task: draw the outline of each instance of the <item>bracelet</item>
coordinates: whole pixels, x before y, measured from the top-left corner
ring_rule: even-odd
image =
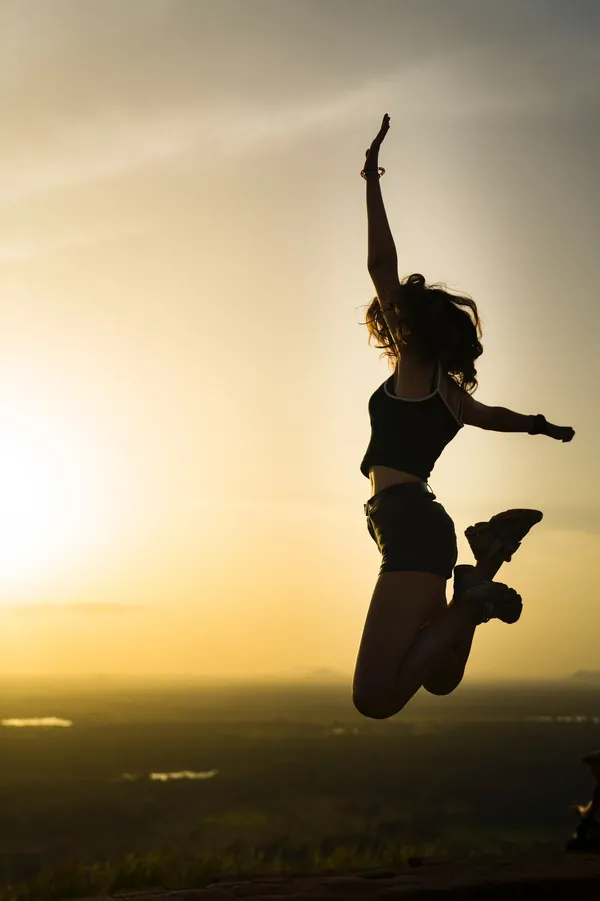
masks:
[[[381,167],[371,167],[369,168],[365,168],[361,170],[360,175],[366,180],[366,173],[377,173],[379,180],[385,172],[385,168]]]
[[[547,421],[542,414],[537,414],[530,417],[530,427],[528,430],[528,434],[532,435],[545,434],[546,432]]]

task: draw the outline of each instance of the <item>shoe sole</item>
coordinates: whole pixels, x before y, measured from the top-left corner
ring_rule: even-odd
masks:
[[[496,555],[504,562],[510,562],[513,555],[520,546],[521,542],[535,524],[541,521],[543,513],[537,510],[523,508],[504,511],[492,517],[489,521],[470,526],[464,532],[478,565],[487,561]]]

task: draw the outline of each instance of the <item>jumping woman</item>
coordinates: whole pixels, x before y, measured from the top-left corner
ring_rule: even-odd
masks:
[[[392,376],[379,386],[369,400],[371,438],[360,471],[370,479],[371,495],[364,507],[368,529],[383,557],[364,627],[353,682],[353,702],[360,713],[371,718],[387,718],[399,712],[421,687],[438,696],[452,692],[462,680],[476,627],[494,618],[513,624],[521,614],[522,600],[515,590],[492,579],[504,561],[508,562],[531,527],[543,517],[539,510],[511,509],[468,528],[465,532],[477,565],[457,565],[457,541],[453,522],[428,485],[429,476],[442,451],[465,424],[492,431],[542,434],[567,443],[575,436],[572,428],[553,425],[540,414],[530,416],[476,402],[472,395],[477,386],[475,360],[482,354],[481,327],[476,305],[469,297],[454,295],[438,286],[428,286],[420,273],[399,281],[397,254],[385,212],[379,181],[385,170],[378,165],[379,149],[391,122],[386,113],[380,131],[367,152],[362,176],[366,179],[368,230],[368,267],[377,295],[368,307],[366,326],[395,367]],[[453,575],[453,598],[446,604],[446,583]]]

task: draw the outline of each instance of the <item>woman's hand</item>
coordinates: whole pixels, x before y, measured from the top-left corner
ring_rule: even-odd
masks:
[[[379,149],[389,129],[390,119],[389,115],[386,113],[383,118],[381,127],[379,132],[371,144],[369,149],[366,150],[365,168],[370,167],[376,168],[378,163],[378,157]]]
[[[546,430],[546,434],[553,439],[562,441],[563,443],[570,442],[574,436],[575,432],[571,427],[563,427],[548,423]]]

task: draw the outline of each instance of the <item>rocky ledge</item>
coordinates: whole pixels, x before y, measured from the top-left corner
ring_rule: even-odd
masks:
[[[246,898],[255,901],[332,901],[337,898],[367,901],[406,901],[413,898],[419,901],[480,901],[507,901],[562,899],[570,901],[579,894],[592,898],[600,898],[600,854],[555,852],[511,858],[481,857],[458,861],[411,860],[411,865],[382,870],[362,870],[304,874],[286,874],[257,877],[239,876],[235,878],[228,876],[203,888],[170,890],[158,887],[99,896],[78,901],[222,901]]]

